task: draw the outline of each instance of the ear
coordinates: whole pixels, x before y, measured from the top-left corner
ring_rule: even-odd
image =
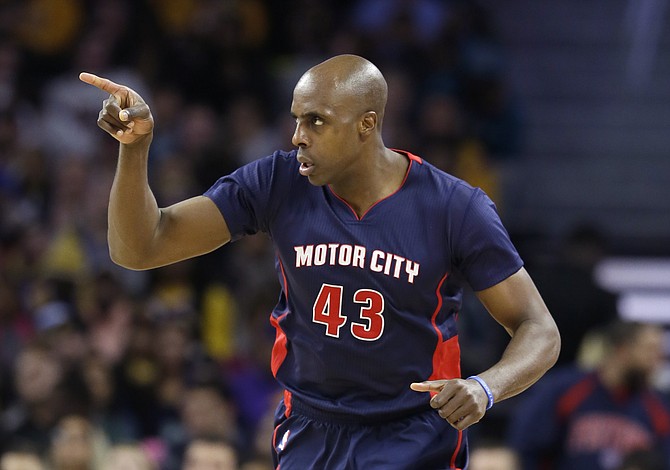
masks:
[[[377,113],[373,111],[368,111],[363,114],[361,119],[359,122],[359,131],[362,136],[366,137],[370,135],[374,132],[377,127],[378,119]]]

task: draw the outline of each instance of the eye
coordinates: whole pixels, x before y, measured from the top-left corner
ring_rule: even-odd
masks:
[[[312,124],[319,126],[323,125],[324,123],[323,119],[317,116],[313,116],[315,117],[312,117]]]

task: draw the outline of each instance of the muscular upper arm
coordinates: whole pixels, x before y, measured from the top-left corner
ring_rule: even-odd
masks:
[[[496,321],[503,325],[511,335],[523,321],[531,319],[554,322],[534,283],[525,269],[521,269],[501,282],[487,289],[477,292],[478,298]]]
[[[180,202],[166,208],[160,209],[160,218],[150,251],[146,256],[140,269],[148,269],[165,265],[207,253],[212,251],[230,241],[231,235],[223,216],[218,208],[212,200],[205,196],[198,196]]]

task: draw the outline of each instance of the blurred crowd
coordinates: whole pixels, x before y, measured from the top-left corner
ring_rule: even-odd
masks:
[[[243,164],[279,149],[290,149],[294,122],[289,115],[292,87],[306,69],[331,55],[355,52],[373,61],[388,79],[390,99],[384,122],[385,143],[407,150],[487,191],[505,214],[502,168],[522,152],[524,120],[505,76],[505,54],[491,17],[473,1],[453,0],[0,0],[0,452],[3,468],[198,470],[213,461],[220,466],[207,468],[259,470],[272,468],[270,457],[271,416],[280,393],[268,368],[274,333],[267,319],[278,294],[272,249],[265,235],[252,236],[200,258],[147,272],[127,271],[110,262],[106,241],[106,205],[116,163],[117,143],[95,126],[103,93],[78,81],[79,72],[88,71],[134,88],[147,100],[157,123],[150,158],[150,183],[162,207],[205,191],[216,179]],[[481,359],[497,354],[488,325],[464,325],[475,346],[464,350],[464,369],[482,367]],[[25,466],[11,467],[10,457],[23,461]],[[612,316],[610,307],[598,306],[598,312]]]

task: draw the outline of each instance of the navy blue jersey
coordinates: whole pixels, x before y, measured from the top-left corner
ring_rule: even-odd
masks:
[[[275,245],[281,296],[270,318],[278,333],[272,355],[272,370],[280,384],[306,404],[329,412],[371,417],[406,413],[427,406],[430,395],[409,390],[410,382],[432,379],[447,379],[461,376],[456,321],[465,282],[476,291],[491,287],[519,270],[523,264],[498,216],[491,200],[481,191],[441,171],[416,156],[402,152],[411,160],[407,174],[399,190],[378,202],[359,218],[350,206],[327,186],[315,186],[299,174],[295,151],[278,153],[251,163],[222,178],[205,193],[220,209],[234,239],[261,231],[268,233]]]
[[[597,373],[570,368],[555,369],[541,379],[518,406],[511,424],[509,436],[511,445],[521,456],[524,470],[610,470],[618,468],[625,456],[634,452],[656,452],[665,463],[664,468],[670,465],[670,408],[666,399],[650,388],[635,393],[622,389],[613,391],[604,386]]]

